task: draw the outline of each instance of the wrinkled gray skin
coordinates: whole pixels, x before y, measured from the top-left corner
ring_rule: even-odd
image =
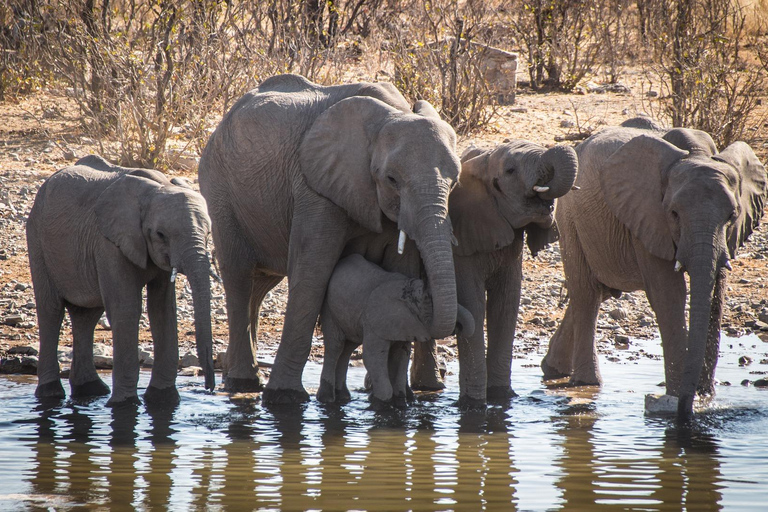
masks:
[[[480,406],[488,400],[499,402],[514,396],[510,379],[513,343],[520,297],[522,274],[522,258],[524,235],[533,254],[555,239],[554,216],[554,198],[561,196],[571,189],[578,170],[578,163],[575,152],[567,146],[558,146],[548,149],[528,141],[514,140],[490,150],[471,149],[463,155],[459,186],[454,188],[449,197],[449,211],[458,244],[453,250],[459,303],[471,311],[476,327],[473,334],[463,333],[458,335],[461,404],[470,407]],[[359,253],[388,270],[414,277],[420,277],[418,255],[407,242],[403,256],[396,253],[397,230],[390,226],[388,240],[386,231],[372,241],[362,239],[348,248],[349,252]],[[411,373],[411,384],[414,389],[434,389],[440,384],[433,343],[416,343]],[[547,192],[535,192],[533,186],[550,186]],[[487,320],[487,349],[482,327]]]
[[[320,317],[320,322],[324,337],[324,361],[317,398],[321,402],[348,401],[351,397],[345,382],[350,356],[357,346],[363,344],[363,361],[372,383],[371,403],[376,407],[391,403],[401,407],[406,405],[407,375],[411,342],[428,342],[431,338],[429,327],[432,323],[432,298],[423,281],[387,271],[355,254],[342,259],[337,265],[331,277]],[[470,335],[474,330],[474,321],[468,311],[459,305],[457,309],[457,328]]]
[[[689,420],[695,393],[712,394],[728,262],[759,222],[767,192],[765,169],[748,145],[738,141],[718,154],[710,136],[698,130],[673,129],[668,132],[629,127],[608,128],[577,146],[580,164],[579,189],[560,200],[556,216],[570,301],[562,321],[551,340],[549,350],[541,365],[546,377],[569,376],[571,384],[601,384],[594,334],[599,306],[603,300],[622,291],[644,290],[655,313],[662,337],[667,393],[678,397],[678,420]],[[690,318],[686,329],[686,284],[682,272],[675,272],[676,260],[690,278]]]
[[[218,260],[226,292],[229,327],[227,388],[234,390],[257,390],[261,387],[255,355],[255,339],[260,304],[267,292],[288,275],[289,293],[282,338],[263,398],[266,404],[308,400],[300,379],[311,347],[311,337],[331,274],[347,242],[363,235],[381,232],[384,220],[392,221],[417,243],[435,300],[431,335],[444,338],[454,330],[456,315],[456,292],[447,204],[449,189],[458,180],[459,165],[453,129],[435,115],[415,115],[401,94],[390,84],[361,83],[324,87],[295,75],[282,75],[270,78],[238,101],[228,112],[206,145],[199,167],[200,188],[208,203]]]
[[[187,276],[192,290],[195,312],[195,326],[198,355],[205,372],[206,388],[214,388],[210,310],[210,265],[206,245],[210,224],[204,199],[191,188],[171,182],[159,171],[116,167],[96,156],[88,156],[48,177],[38,192],[27,223],[27,241],[40,333],[37,397],[60,398],[65,396],[60,380],[57,353],[58,339],[65,309],[70,313],[73,336],[73,357],[69,379],[73,396],[107,395],[111,391],[99,377],[93,363],[94,329],[104,310],[112,327],[114,364],[112,393],[108,405],[136,401],[139,372],[138,345],[139,322],[142,310],[142,289],[147,287],[147,308],[155,349],[155,360],[149,385],[144,396],[148,402],[178,403],[179,397],[175,384],[178,361],[178,347],[175,288],[171,281],[172,267]]]

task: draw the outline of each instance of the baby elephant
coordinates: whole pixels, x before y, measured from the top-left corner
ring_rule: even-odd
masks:
[[[204,198],[182,182],[170,181],[159,171],[116,167],[96,156],[88,156],[48,177],[38,192],[27,222],[27,241],[40,333],[37,397],[64,398],[57,357],[58,339],[65,308],[72,322],[73,354],[69,380],[73,396],[106,395],[111,391],[99,377],[93,363],[94,329],[104,310],[112,327],[114,356],[113,387],[109,405],[124,402],[136,402],[139,371],[138,346],[139,322],[142,310],[142,289],[147,286],[147,308],[155,349],[155,363],[145,397],[147,401],[178,402],[179,396],[175,387],[178,359],[178,343],[174,278],[177,271],[187,275],[193,295],[197,349],[208,390],[214,387],[210,309],[210,264],[206,246],[210,223]]]
[[[399,407],[405,404],[408,365],[411,341],[424,342],[431,340],[430,327],[432,312],[432,301],[429,291],[422,280],[409,278],[401,274],[386,271],[357,254],[342,259],[336,266],[329,283],[320,318],[325,347],[324,361],[317,398],[321,402],[347,401],[351,397],[346,385],[346,376],[350,356],[357,346],[363,343],[363,362],[371,379],[372,389],[371,400],[374,407],[393,402]],[[471,335],[475,328],[472,316],[462,306],[458,306],[457,323],[462,332]]]

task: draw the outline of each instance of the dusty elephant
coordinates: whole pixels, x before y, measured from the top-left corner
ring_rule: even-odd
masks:
[[[179,397],[175,384],[178,360],[178,346],[175,287],[172,282],[176,271],[187,275],[192,290],[195,313],[195,326],[198,355],[205,372],[205,385],[209,390],[214,387],[210,309],[210,266],[206,244],[210,223],[203,197],[190,188],[172,183],[159,171],[116,167],[97,156],[89,156],[49,177],[38,191],[27,224],[27,242],[40,331],[40,348],[36,397],[63,397],[57,354],[58,337],[65,309],[70,313],[73,337],[73,356],[69,380],[73,396],[106,395],[110,390],[98,376],[93,363],[93,331],[104,310],[112,327],[114,356],[113,387],[109,404],[136,401],[139,372],[138,339],[143,287],[147,287],[147,308],[155,349],[155,362],[145,399],[149,401],[178,402]]]
[[[432,322],[432,298],[424,282],[395,272],[389,272],[355,254],[343,259],[337,264],[331,278],[321,311],[320,320],[324,337],[324,359],[320,385],[317,394],[318,400],[324,402],[347,401],[351,397],[345,381],[351,354],[358,345],[363,344],[363,362],[371,379],[372,389],[371,401],[375,406],[393,402],[399,406],[405,405],[408,368],[411,342],[425,342],[431,339],[429,328]],[[468,311],[459,305],[457,309],[457,329],[470,335],[474,330],[474,322]]]
[[[254,349],[259,307],[266,293],[287,275],[289,292],[282,338],[263,398],[265,403],[295,402],[309,399],[300,379],[311,347],[311,337],[332,271],[346,244],[357,236],[381,232],[385,217],[415,241],[422,256],[434,298],[434,311],[430,334],[439,338],[453,332],[456,318],[456,296],[451,241],[451,228],[447,213],[448,192],[458,179],[459,161],[455,151],[455,132],[430,109],[429,116],[411,112],[403,96],[390,84],[360,83],[323,87],[296,75],[282,75],[270,78],[240,99],[224,117],[204,149],[199,168],[201,190],[208,202],[214,241],[226,292],[229,329],[227,388],[234,390],[261,389]]]
[[[719,154],[707,133],[679,128],[668,132],[635,128],[631,125],[606,129],[577,146],[581,170],[577,184],[581,189],[561,199],[556,216],[570,301],[561,324],[550,341],[549,351],[541,364],[545,377],[569,376],[571,384],[601,384],[594,338],[599,305],[603,300],[622,291],[644,290],[657,318],[663,344],[667,394],[679,397],[677,414],[682,422],[691,416],[695,392],[713,394],[725,285],[725,270],[730,268],[729,261],[759,222],[767,194],[765,169],[748,145],[737,141]],[[686,285],[682,270],[690,276],[690,318],[686,328]]]
[[[460,370],[460,402],[469,406],[484,404],[487,400],[502,401],[514,395],[510,380],[513,343],[521,289],[523,244],[525,239],[534,254],[556,238],[554,224],[554,200],[571,190],[578,171],[578,163],[574,149],[566,146],[555,146],[548,149],[529,141],[513,140],[489,150],[471,149],[463,154],[460,184],[449,195],[449,212],[458,244],[454,249],[454,261],[459,302],[471,312],[476,326],[475,332],[458,334]],[[420,276],[418,252],[409,250],[410,240],[406,246],[406,251],[401,257],[396,250],[396,229],[389,227],[388,236],[372,235],[373,240],[359,239],[348,247],[348,251],[362,254],[385,269],[414,277]],[[411,384],[417,390],[423,382],[437,382],[437,371],[434,352],[428,343],[419,343],[414,346],[414,359],[411,369]],[[487,346],[482,326],[487,321]]]

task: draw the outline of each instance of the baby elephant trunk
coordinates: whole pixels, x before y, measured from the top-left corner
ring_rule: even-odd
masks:
[[[557,145],[545,151],[541,156],[537,173],[539,177],[534,189],[542,199],[549,200],[555,199],[564,195],[574,186],[578,171],[578,159],[575,151],[569,146]]]
[[[457,313],[456,334],[460,334],[465,337],[469,337],[473,335],[475,330],[475,323],[472,314],[465,308],[460,303],[457,307]]]

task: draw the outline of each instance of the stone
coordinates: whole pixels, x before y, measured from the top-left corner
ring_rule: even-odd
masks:
[[[202,368],[198,366],[188,366],[183,368],[179,371],[178,375],[183,376],[188,376],[195,377],[203,373]]]
[[[630,342],[630,340],[629,336],[621,334],[617,334],[614,338],[614,344],[617,345],[628,346]]]
[[[111,357],[113,353],[111,346],[101,343],[94,343],[93,350],[94,356],[107,356]]]
[[[678,398],[674,396],[663,394],[665,395],[659,395],[649,394],[645,396],[645,413],[650,415],[659,414],[663,415],[670,414],[675,414],[677,410]]]
[[[26,315],[22,314],[12,314],[4,317],[2,323],[9,326],[16,326],[22,323],[26,320]]]
[[[154,360],[150,352],[139,348],[139,361],[142,366],[148,367],[152,367],[154,363]]]
[[[753,385],[756,387],[768,387],[768,378],[762,378],[755,381],[754,381]]]
[[[110,325],[108,320],[106,317],[106,315],[102,315],[98,322],[98,326],[106,330],[111,330],[111,325]]]
[[[750,365],[753,361],[751,357],[747,356],[741,356],[738,361],[739,366],[746,366]]]
[[[9,358],[0,360],[0,374],[18,374],[35,375],[37,372],[37,357],[22,357],[24,358],[15,357]]]
[[[179,361],[179,368],[185,368],[195,366],[200,366],[198,356],[191,352],[187,352],[186,354],[182,355]]]
[[[113,369],[113,360],[112,356],[98,355],[94,355],[94,366],[98,369]]]
[[[16,346],[12,347],[8,350],[8,354],[30,355],[34,356],[38,356],[38,350],[31,346]]]
[[[625,320],[628,318],[628,314],[626,310],[626,309],[619,307],[609,312],[609,316],[616,321]]]

